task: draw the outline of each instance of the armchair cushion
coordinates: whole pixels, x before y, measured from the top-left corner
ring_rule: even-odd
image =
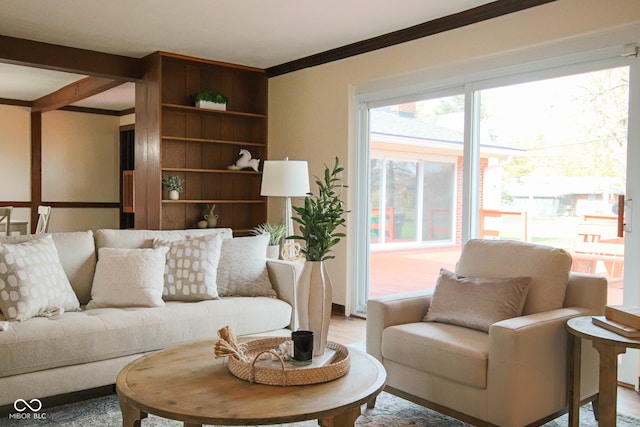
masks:
[[[487,383],[488,358],[490,337],[487,333],[472,329],[453,325],[430,322],[418,322],[388,327],[384,331],[382,337],[382,357],[421,371],[462,384],[470,385],[477,388],[486,388]]]
[[[459,276],[445,269],[441,269],[438,277],[430,306],[424,320],[452,324],[488,332],[490,326],[494,323],[521,315],[532,277],[499,278],[476,278]]]
[[[526,276],[532,278],[523,311],[524,315],[542,312],[561,308],[563,304],[572,261],[570,254],[565,250],[553,247],[521,242],[501,240],[473,239],[465,243],[456,267],[456,274],[471,277],[500,278]]]

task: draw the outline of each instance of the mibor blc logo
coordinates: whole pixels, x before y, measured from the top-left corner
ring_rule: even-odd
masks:
[[[23,419],[46,420],[46,413],[41,411],[43,406],[41,401],[38,399],[24,400],[26,399],[17,399],[13,405],[16,412],[8,414],[8,418],[18,420]]]

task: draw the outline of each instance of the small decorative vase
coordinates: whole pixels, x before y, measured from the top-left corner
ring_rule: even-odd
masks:
[[[327,338],[332,306],[332,286],[331,281],[323,261],[306,261],[303,267],[298,283],[296,300],[298,311],[299,328],[302,330],[311,330],[314,334],[314,341],[313,356],[319,356],[323,354],[327,344]]]
[[[280,246],[278,245],[271,245],[267,246],[267,258],[272,259],[279,259],[280,251]]]
[[[179,200],[179,192],[176,190],[170,190],[169,193],[169,199],[172,200]]]

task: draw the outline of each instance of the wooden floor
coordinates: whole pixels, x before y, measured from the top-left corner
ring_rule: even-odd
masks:
[[[366,337],[366,322],[364,319],[355,317],[347,317],[335,314],[332,317],[329,331],[328,340],[336,342],[345,345],[364,342]],[[640,418],[640,393],[636,392],[633,388],[619,386],[618,389],[618,413]]]

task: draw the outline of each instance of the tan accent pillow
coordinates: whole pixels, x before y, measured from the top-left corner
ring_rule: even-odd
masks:
[[[531,280],[531,277],[504,278],[494,279],[462,277],[445,269],[441,269],[427,314],[423,320],[452,324],[488,332],[490,326],[499,321],[519,316],[522,312]]]
[[[0,308],[6,319],[22,321],[32,317],[45,315],[63,310],[70,311],[79,309],[79,302],[62,267],[55,245],[50,235],[46,235],[37,239],[13,244],[0,244]]]
[[[214,299],[218,298],[217,285],[217,272],[223,236],[219,234],[213,234],[176,241],[169,241],[156,238],[153,243],[154,247],[166,247],[170,250],[167,255],[164,277],[164,286],[163,297],[165,301],[171,300],[180,301],[197,301]]]
[[[266,249],[269,241],[269,234],[262,235],[223,239],[217,278],[218,292],[220,296],[263,296],[276,297],[276,293],[273,288],[269,278],[267,267]]]
[[[91,293],[91,300],[87,305],[88,309],[104,307],[128,307],[132,306],[155,307],[165,305],[162,296],[164,285],[164,272],[167,253],[169,249],[165,246],[155,249],[138,249],[100,248]]]

